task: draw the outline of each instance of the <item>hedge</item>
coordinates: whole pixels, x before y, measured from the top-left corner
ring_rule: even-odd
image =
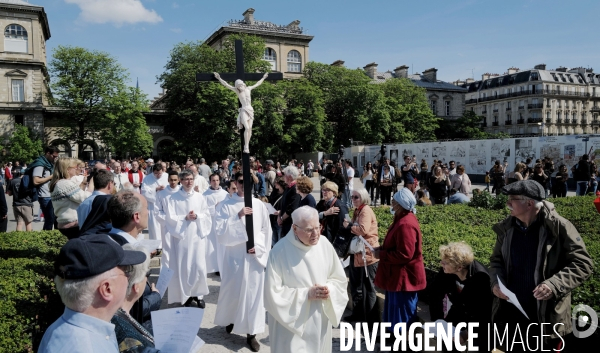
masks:
[[[485,265],[489,266],[489,259],[495,243],[496,236],[492,229],[493,225],[507,217],[510,211],[505,207],[500,210],[493,210],[465,205],[446,205],[436,206],[417,207],[417,215],[423,235],[423,251],[424,261],[428,269],[439,270],[439,246],[452,241],[466,241],[473,249],[475,258]],[[584,240],[587,250],[592,258],[596,269],[590,278],[572,292],[572,303],[577,304],[581,303],[593,307],[596,311],[600,311],[600,275],[596,268],[600,260],[600,217],[593,204],[594,196],[549,199],[555,206],[558,213],[573,223]],[[382,243],[393,217],[386,206],[374,208],[378,220],[380,243]],[[493,203],[489,207],[495,207]]]
[[[53,261],[67,238],[57,231],[17,232],[5,233],[0,236],[0,328],[0,352],[35,352],[47,327],[61,315],[64,308],[55,290],[53,282]],[[498,202],[482,202],[483,207],[474,207],[467,205],[458,205],[417,207],[417,214],[423,234],[423,246],[424,260],[428,269],[439,270],[439,246],[448,242],[464,240],[472,246],[477,260],[487,265],[495,242],[495,236],[491,227],[508,215],[508,209],[491,210],[484,207],[498,207]],[[596,265],[600,259],[600,245],[599,216],[593,205],[594,197],[568,197],[570,198],[552,199],[559,214],[571,221],[580,233]],[[583,303],[592,306],[596,311],[600,311],[600,275],[595,271],[591,278],[573,292],[573,304]],[[382,241],[393,219],[388,207],[378,207],[374,209],[378,219],[380,241]]]
[[[56,292],[53,281],[53,262],[61,246],[66,242],[66,238],[59,231],[42,231],[40,232],[13,232],[0,234],[0,318],[0,352],[32,352],[36,351],[46,328],[60,316],[65,309]]]

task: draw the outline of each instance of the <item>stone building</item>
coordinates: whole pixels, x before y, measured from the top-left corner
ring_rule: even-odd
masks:
[[[261,21],[254,18],[255,9],[249,8],[243,14],[244,20],[230,20],[227,25],[220,28],[210,35],[206,42],[207,44],[216,49],[220,49],[225,38],[232,33],[241,33],[259,36],[265,40],[266,47],[264,59],[270,63],[273,71],[282,72],[285,78],[296,78],[301,77],[303,68],[309,60],[309,44],[313,37],[305,33],[298,20],[293,21],[287,25],[278,25],[271,22]]]
[[[600,75],[593,72],[593,69],[580,67],[571,69],[560,67],[554,70],[547,70],[545,64],[540,64],[529,70],[522,71],[517,68],[510,68],[502,75],[485,73],[481,80],[462,84],[468,90],[465,107],[484,117],[482,126],[486,131],[494,133],[503,132],[513,135],[565,135],[598,133],[600,106]]]
[[[466,89],[451,83],[445,82],[437,79],[437,69],[433,68],[428,69],[422,72],[424,73],[408,74],[409,67],[405,65],[397,67],[394,71],[378,72],[377,70],[378,64],[373,62],[363,67],[366,74],[377,83],[382,83],[389,79],[396,78],[408,78],[417,86],[425,89],[427,99],[434,114],[439,117],[448,120],[455,120],[461,117],[465,109],[465,97]]]
[[[0,0],[0,26],[4,31],[4,38],[0,43],[0,98],[0,142],[5,143],[12,132],[16,123],[32,127],[40,134],[44,134],[44,114],[48,105],[49,77],[46,71],[46,41],[51,37],[47,16],[43,7],[35,5],[19,0]]]

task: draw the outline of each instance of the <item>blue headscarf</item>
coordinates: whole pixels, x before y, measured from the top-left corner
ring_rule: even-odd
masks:
[[[418,213],[417,212],[415,207],[417,202],[412,192],[407,188],[402,188],[401,190],[394,194],[393,199],[403,208],[410,211],[414,214]]]

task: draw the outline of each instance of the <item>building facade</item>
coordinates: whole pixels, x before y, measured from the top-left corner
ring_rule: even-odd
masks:
[[[1,142],[5,143],[12,132],[16,123],[31,127],[42,136],[44,132],[44,112],[48,105],[49,77],[46,71],[46,42],[51,36],[47,17],[43,7],[30,4],[20,0],[0,0],[0,26],[4,31],[4,38],[0,42],[0,134]]]
[[[363,67],[366,74],[377,83],[382,83],[389,79],[398,78],[405,78],[409,79],[417,86],[425,89],[427,98],[433,113],[437,116],[444,119],[452,121],[458,119],[463,115],[465,108],[465,96],[467,89],[463,87],[437,79],[437,69],[433,68],[423,71],[423,73],[409,74],[408,71],[409,67],[405,65],[397,67],[394,71],[378,72],[377,69],[378,65],[374,62]]]
[[[510,68],[504,75],[490,74],[481,75],[483,80],[462,84],[467,89],[466,108],[483,117],[482,126],[486,131],[493,133],[503,132],[512,135],[566,135],[598,133],[600,106],[600,75],[595,73],[589,68],[577,68],[569,69],[562,67],[548,71],[545,64],[541,64],[530,70],[521,71],[517,68]]]
[[[264,56],[264,60],[270,63],[273,71],[282,72],[285,78],[293,79],[301,77],[305,65],[309,60],[309,44],[313,37],[304,33],[303,28],[299,26],[301,21],[296,20],[287,25],[278,25],[271,22],[261,21],[254,19],[254,8],[249,8],[243,14],[244,20],[230,20],[227,25],[220,28],[210,35],[206,43],[217,50],[221,48],[224,40],[228,35],[240,33],[258,36],[265,40],[266,47]]]

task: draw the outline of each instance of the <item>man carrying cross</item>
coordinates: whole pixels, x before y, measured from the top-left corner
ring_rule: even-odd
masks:
[[[236,93],[240,102],[241,106],[239,109],[239,113],[237,121],[237,125],[238,129],[244,128],[244,146],[243,153],[249,153],[249,143],[252,132],[252,125],[254,117],[254,110],[251,105],[251,91],[255,88],[261,85],[263,81],[268,77],[268,73],[264,74],[263,78],[258,81],[255,85],[248,87],[246,85],[242,80],[238,79],[235,81],[234,88],[221,78],[219,74],[215,72],[214,75],[219,81],[223,85]]]

